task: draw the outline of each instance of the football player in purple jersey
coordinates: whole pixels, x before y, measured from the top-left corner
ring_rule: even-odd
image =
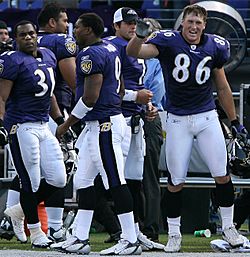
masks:
[[[55,89],[55,95],[59,106],[62,113],[66,112],[69,113],[71,109],[71,102],[72,90],[74,91],[76,86],[75,69],[75,58],[77,54],[77,48],[76,44],[75,39],[67,34],[68,30],[68,19],[66,11],[63,7],[56,3],[49,3],[42,9],[37,18],[39,27],[38,36],[38,45],[43,46],[50,49],[55,55],[57,60],[56,80]]]
[[[55,75],[56,61],[55,56],[49,49],[37,47],[37,32],[34,24],[29,21],[22,21],[15,26],[14,32],[18,51],[12,51],[4,52],[0,57],[1,68],[0,77],[0,131],[7,130],[9,137],[9,145],[14,165],[19,177],[20,187],[20,204],[15,205],[5,210],[5,214],[9,216],[12,222],[14,231],[19,240],[23,242],[27,241],[23,228],[25,216],[27,219],[27,226],[30,231],[30,236],[31,242],[34,247],[47,247],[51,242],[42,230],[38,217],[37,206],[40,202],[46,200],[53,193],[60,188],[64,188],[66,181],[66,175],[62,152],[58,141],[48,128],[49,112],[53,118],[58,118],[61,114],[59,109],[56,105],[51,108],[54,103],[55,98],[53,94],[53,90],[55,85]],[[45,179],[43,184],[40,183],[42,176]]]
[[[128,125],[127,127],[125,139],[122,145],[123,153],[125,161],[125,177],[129,188],[133,197],[134,203],[134,219],[137,238],[144,250],[163,249],[164,246],[150,240],[140,231],[139,224],[140,192],[142,185],[145,148],[145,143],[142,117],[145,113],[146,105],[150,103],[153,95],[151,91],[144,88],[143,79],[146,72],[146,65],[144,60],[132,57],[126,54],[126,47],[130,39],[135,35],[136,27],[136,21],[138,17],[137,13],[132,9],[128,7],[119,8],[114,14],[113,23],[115,34],[116,35],[105,38],[117,47],[121,56],[121,71],[123,76],[125,88],[125,95],[122,102],[122,112]],[[150,104],[150,108],[152,107],[151,113],[157,114],[157,108]]]
[[[127,125],[121,110],[121,92],[124,91],[120,78],[121,74],[121,62],[119,54],[115,46],[108,42],[101,39],[104,29],[103,20],[97,15],[93,13],[85,13],[79,17],[75,25],[75,34],[77,42],[82,49],[79,53],[76,60],[77,84],[76,93],[77,103],[65,123],[61,125],[57,128],[57,135],[59,138],[76,122],[83,119],[86,124],[77,141],[76,146],[79,150],[79,160],[77,170],[74,179],[75,186],[78,192],[78,210],[76,218],[77,222],[75,234],[62,243],[54,244],[50,247],[57,248],[70,253],[89,254],[90,250],[89,239],[89,233],[96,201],[95,196],[94,179],[100,173],[102,177],[105,188],[110,190],[115,204],[115,208],[121,225],[122,233],[122,238],[117,245],[113,247],[112,252],[104,250],[99,253],[102,255],[128,255],[141,253],[141,248],[138,242],[134,228],[133,213],[133,200],[124,177],[124,163],[121,146]]]
[[[72,90],[74,93],[76,86],[76,66],[75,61],[78,50],[76,44],[75,39],[67,34],[69,25],[66,10],[62,6],[57,3],[49,3],[42,9],[37,18],[39,27],[38,36],[38,45],[48,48],[55,54],[57,61],[55,87],[54,93],[59,107],[63,116],[59,117],[55,120],[58,126],[64,122],[64,116],[67,117],[71,110],[72,106]],[[56,192],[52,197],[45,202],[46,209],[48,216],[48,237],[54,241],[61,241],[65,239],[65,231],[62,226],[63,213],[64,209],[64,188]],[[67,173],[72,170],[76,156],[74,148],[74,139],[68,131],[61,143],[62,147],[66,147],[65,151],[66,151],[70,158],[65,163]]]
[[[75,74],[75,58],[77,53],[77,49],[75,40],[66,34],[68,29],[68,20],[66,10],[57,3],[52,3],[45,5],[45,6],[38,15],[39,30],[38,35],[38,46],[45,47],[51,50],[55,54],[57,62],[54,93],[59,107],[62,114],[67,116],[71,109],[72,96],[72,92],[75,88],[76,81]],[[46,210],[48,217],[48,238],[54,241],[61,241],[65,239],[65,232],[66,232],[62,226],[63,221],[64,203],[64,188],[59,189],[50,198],[45,201]],[[72,137],[70,131],[68,133],[60,143],[67,153],[68,158],[65,163],[66,167],[66,171],[71,171],[74,166],[72,167],[76,158],[76,154],[73,145],[74,138]],[[19,190],[18,175],[13,180],[8,194],[6,206],[7,208],[19,202]],[[61,115],[54,121],[59,125],[64,122],[64,117]],[[4,235],[7,232],[0,230],[0,234]],[[42,179],[41,184],[45,183]],[[49,125],[52,125],[51,119]]]
[[[202,156],[216,182],[216,193],[222,220],[223,238],[233,246],[238,246],[244,243],[243,237],[238,233],[233,224],[233,208],[234,194],[233,185],[227,169],[227,154],[225,141],[215,108],[212,85],[212,77],[216,87],[219,100],[231,123],[233,136],[241,136],[247,133],[246,129],[241,125],[237,119],[232,93],[223,68],[229,57],[229,42],[218,35],[211,35],[203,32],[206,26],[207,10],[197,5],[188,5],[183,12],[182,27],[181,31],[165,30],[153,33],[146,42],[145,38],[150,34],[149,26],[144,21],[138,21],[136,35],[129,43],[127,47],[127,53],[132,56],[142,58],[149,58],[156,57],[160,61],[168,93],[167,112],[168,110],[167,121],[166,156],[167,164],[170,174],[168,186],[166,205],[169,232],[169,239],[164,251],[169,252],[178,252],[181,247],[181,234],[180,230],[181,214],[181,193],[185,180],[189,163],[193,140],[196,139]]]

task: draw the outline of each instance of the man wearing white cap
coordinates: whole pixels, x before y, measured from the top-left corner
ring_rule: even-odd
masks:
[[[113,24],[115,31],[115,35],[105,39],[112,42],[116,46],[120,53],[122,63],[121,64],[121,71],[123,76],[125,87],[125,95],[122,102],[122,112],[126,119],[128,127],[122,145],[123,154],[125,162],[125,176],[127,184],[133,197],[134,207],[134,215],[135,229],[138,240],[144,250],[163,249],[163,245],[151,241],[140,231],[138,221],[140,201],[140,193],[143,176],[143,167],[145,151],[145,144],[143,126],[143,122],[140,116],[145,115],[150,120],[154,119],[158,109],[151,104],[153,93],[145,88],[143,84],[143,79],[146,72],[146,66],[144,60],[131,57],[126,54],[126,47],[130,39],[135,36],[136,26],[136,21],[138,17],[137,13],[132,9],[128,7],[124,7],[117,10],[114,14]],[[110,248],[111,252],[108,254],[111,254],[113,248]],[[109,249],[104,251],[107,253]]]

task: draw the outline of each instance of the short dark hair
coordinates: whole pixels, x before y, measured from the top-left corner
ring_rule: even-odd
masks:
[[[188,15],[191,13],[193,13],[197,16],[201,16],[204,22],[206,22],[207,18],[207,10],[203,7],[196,4],[192,4],[194,5],[189,5],[184,8],[183,13],[183,19]]]
[[[43,27],[50,21],[48,20],[52,18],[56,21],[58,21],[61,12],[66,12],[66,9],[59,4],[57,3],[50,3],[46,5],[45,5],[43,9],[42,9],[38,15],[37,21],[39,26]]]
[[[15,25],[14,30],[14,34],[16,38],[17,34],[17,30],[18,26],[29,24],[31,24],[33,27],[35,31],[37,31],[37,27],[36,26],[33,22],[27,20],[23,20],[19,22]]]
[[[7,25],[4,21],[0,20],[0,29],[6,29],[7,31]]]
[[[80,19],[82,25],[89,27],[91,27],[93,31],[96,36],[97,37],[101,37],[104,32],[104,23],[101,17],[94,13],[83,13],[85,14],[80,15],[78,19]]]

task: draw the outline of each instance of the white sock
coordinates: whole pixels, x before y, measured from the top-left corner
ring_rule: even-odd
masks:
[[[19,203],[20,201],[20,192],[13,190],[9,189],[8,192],[6,204],[6,208],[9,208]]]
[[[233,217],[234,209],[234,205],[233,205],[229,207],[218,207],[220,208],[220,212],[222,223],[222,230],[224,230],[225,229],[233,226]]]
[[[170,236],[177,235],[181,235],[180,228],[180,224],[181,218],[180,216],[176,218],[167,218],[168,228],[168,235],[172,235]]]
[[[63,213],[64,209],[59,207],[46,207],[46,210],[48,218],[48,226],[49,228],[53,228],[56,231],[60,229],[62,227],[63,221],[62,222],[63,217]]]
[[[122,232],[121,238],[125,239],[132,243],[134,243],[137,241],[137,237],[135,231],[134,221],[134,217],[133,212],[131,212],[127,213],[119,214],[118,217],[119,221],[121,226]]]
[[[85,210],[79,209],[77,213],[77,221],[76,234],[75,232],[76,237],[80,239],[81,240],[85,240],[89,238],[89,233],[92,221],[92,219],[94,211],[92,210]]]
[[[139,233],[140,233],[139,224],[138,222],[134,224],[136,236],[138,237]]]
[[[31,232],[36,233],[39,229],[39,231],[43,231],[41,229],[41,223],[39,222],[35,224],[27,224],[27,228],[30,230],[30,234]]]

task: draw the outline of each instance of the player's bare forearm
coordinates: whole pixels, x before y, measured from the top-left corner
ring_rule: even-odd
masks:
[[[51,116],[53,120],[57,120],[55,119],[59,117],[62,116],[63,116],[58,105],[55,95],[53,93],[51,100],[50,116]]]
[[[139,55],[142,45],[143,44],[145,40],[143,39],[141,39],[135,36],[136,37],[134,37],[129,41],[127,46],[126,49],[127,54],[134,57],[139,57]]]
[[[213,78],[216,86],[218,97],[219,100],[222,107],[226,113],[229,120],[231,121],[236,119],[236,114],[234,102],[231,89],[225,75],[224,69],[222,68],[220,69],[214,69],[213,72]]]
[[[66,121],[62,124],[57,127],[56,133],[56,137],[59,139],[68,131],[70,127],[76,123],[76,122],[80,120],[79,119],[72,115],[70,115]]]
[[[222,90],[218,91],[218,98],[220,102],[221,105],[226,113],[229,120],[231,121],[236,119],[236,114],[234,102],[233,97],[231,91],[225,90],[226,91]]]

